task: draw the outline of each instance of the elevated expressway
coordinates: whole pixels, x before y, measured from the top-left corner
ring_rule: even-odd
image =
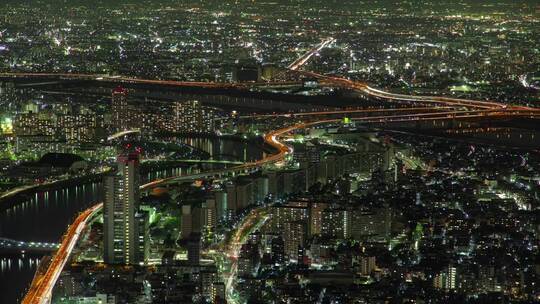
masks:
[[[68,228],[61,243],[59,248],[53,257],[47,269],[44,273],[36,273],[33,281],[29,289],[22,302],[27,304],[44,303],[50,303],[52,300],[52,290],[71,254],[79,238],[89,222],[98,212],[102,208],[102,204],[98,204],[82,212]]]
[[[278,86],[298,84],[296,81],[278,82],[255,82],[237,83],[215,82],[178,81],[174,80],[145,79],[119,76],[113,76],[97,74],[63,73],[0,73],[0,81],[16,81],[32,83],[34,81],[43,81],[37,84],[53,84],[61,82],[74,81],[72,82],[83,81],[89,81],[94,82],[109,83],[120,86],[130,84],[155,86],[178,87],[209,89],[248,89],[257,86],[270,86],[274,85]]]
[[[52,291],[62,271],[69,259],[74,248],[82,233],[97,213],[101,211],[103,204],[98,203],[78,215],[74,222],[70,225],[63,238],[59,248],[52,259],[47,269],[44,273],[37,273],[31,285],[22,302],[23,304],[50,303],[52,300]],[[279,153],[269,156],[257,162],[238,166],[228,169],[217,170],[211,173],[211,175],[217,175],[231,171],[244,170],[267,163],[275,162],[283,159],[286,154],[290,151],[289,147],[283,144],[275,138],[279,135],[293,130],[295,127],[290,127],[269,133],[265,138],[267,142],[279,151]],[[158,186],[173,180],[177,177],[172,178],[159,179],[141,186],[141,190],[143,190]],[[190,178],[199,178],[199,176],[206,176],[210,174],[194,174]]]
[[[117,132],[107,137],[107,141],[111,141],[122,137],[128,135],[134,134],[141,133],[140,129],[136,128],[138,129],[126,130],[118,132]]]
[[[358,91],[372,97],[393,103],[412,105],[414,108],[367,110],[353,110],[269,115],[261,118],[285,118],[294,120],[291,125],[270,132],[264,136],[265,142],[276,149],[276,154],[268,155],[260,160],[228,168],[156,180],[141,186],[142,190],[187,179],[210,178],[249,172],[269,164],[280,162],[291,152],[290,148],[279,140],[281,136],[300,129],[326,124],[340,123],[343,115],[351,116],[350,120],[366,124],[381,124],[399,122],[427,122],[462,121],[499,118],[540,118],[540,112],[535,108],[507,106],[501,103],[450,98],[446,97],[413,96],[389,93],[369,87],[367,84],[342,78],[322,75],[310,72],[296,71],[318,51],[334,41],[327,39],[289,66],[291,70],[320,80],[321,82]],[[82,212],[68,229],[57,252],[54,256],[47,270],[43,273],[37,273],[22,303],[50,303],[54,285],[67,262],[82,232],[102,207],[101,202]],[[23,79],[27,78],[47,80],[61,79],[70,80],[87,80],[112,82],[120,85],[124,83],[225,89],[230,88],[248,88],[256,84],[238,84],[152,80],[97,75],[75,74],[6,73],[2,73],[0,79]]]
[[[355,81],[339,77],[328,76],[306,71],[302,71],[298,70],[301,65],[297,63],[290,71],[306,77],[316,78],[324,85],[348,89],[359,93],[375,100],[379,100],[385,104],[416,107],[452,107],[456,109],[460,108],[473,110],[486,109],[492,109],[527,110],[536,112],[540,111],[540,109],[536,108],[521,106],[512,106],[497,102],[472,100],[447,97],[406,95],[393,93],[374,88],[363,82]],[[22,80],[31,81],[51,81],[55,80],[60,81],[94,81],[98,83],[105,83],[111,85],[124,85],[129,84],[174,87],[180,88],[184,87],[188,88],[234,90],[242,90],[246,91],[256,87],[289,84],[282,82],[268,82],[228,83],[206,82],[191,82],[167,80],[154,80],[124,77],[84,74],[27,73],[0,73],[0,80],[11,81]],[[306,63],[302,59],[301,64]],[[311,56],[305,57],[309,59]]]
[[[335,39],[331,37],[324,40],[296,60],[287,67],[289,69],[294,71],[299,69],[302,66],[313,56],[329,45],[333,43]]]
[[[474,109],[485,109],[506,108],[535,111],[540,111],[540,109],[521,106],[510,106],[499,102],[471,100],[448,97],[426,96],[421,96],[398,94],[388,92],[374,88],[363,82],[355,81],[344,78],[324,75],[312,72],[298,70],[314,53],[334,40],[327,40],[317,47],[300,58],[291,65],[289,71],[305,77],[309,77],[317,79],[324,85],[348,89],[357,92],[374,99],[383,101],[390,105],[426,106],[431,107],[448,107]],[[52,81],[93,81],[97,83],[105,83],[111,85],[124,85],[129,84],[174,87],[181,88],[183,87],[190,88],[232,90],[249,90],[256,87],[264,86],[298,84],[297,82],[258,82],[236,83],[201,82],[192,82],[168,80],[154,80],[115,76],[83,74],[29,73],[0,73],[0,81],[47,81],[48,84]]]
[[[276,149],[276,154],[268,155],[260,160],[228,168],[187,175],[156,180],[141,186],[142,191],[148,189],[168,183],[174,183],[182,180],[206,178],[210,178],[249,172],[268,164],[276,163],[284,160],[285,156],[291,152],[291,148],[280,141],[280,137],[293,131],[319,125],[340,123],[342,120],[338,118],[320,118],[333,113],[318,112],[304,115],[304,121],[268,133],[263,137],[266,143]],[[27,294],[22,303],[47,303],[51,301],[52,290],[61,272],[68,260],[82,232],[95,214],[101,210],[102,204],[100,203],[81,213],[67,231],[58,250],[54,256],[45,274],[37,274]],[[379,110],[381,115],[354,117],[350,120],[362,123],[382,123],[395,122],[428,121],[462,120],[503,117],[523,117],[538,118],[540,113],[523,110],[513,110],[497,108],[495,109],[473,110],[465,110],[459,111],[451,110],[416,113],[407,113],[402,109]],[[358,110],[348,111],[339,111],[339,114],[362,113]],[[363,113],[378,113],[371,110],[367,110]],[[282,115],[277,113],[276,118]]]
[[[19,241],[11,239],[5,238],[0,237],[0,252],[6,251],[7,252],[15,251],[20,253],[21,251],[26,252],[39,251],[37,252],[46,251],[53,251],[57,249],[59,245],[54,243],[40,242],[31,242]]]

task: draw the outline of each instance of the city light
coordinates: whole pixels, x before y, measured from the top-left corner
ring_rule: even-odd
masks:
[[[540,301],[538,216],[540,193],[540,100],[538,7],[534,1],[448,2],[426,0],[417,2],[353,1],[159,1],[149,0],[120,3],[87,1],[71,5],[56,1],[1,2],[0,26],[0,264],[1,303],[379,303],[534,303]]]

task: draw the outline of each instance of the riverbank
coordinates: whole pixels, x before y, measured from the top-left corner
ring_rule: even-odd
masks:
[[[23,202],[27,201],[31,195],[37,192],[41,192],[53,190],[59,188],[63,188],[67,187],[74,186],[84,183],[96,182],[101,181],[106,172],[101,173],[93,174],[83,176],[66,179],[48,183],[42,184],[33,185],[23,189],[19,191],[13,191],[13,194],[6,195],[0,198],[0,212],[14,207]]]

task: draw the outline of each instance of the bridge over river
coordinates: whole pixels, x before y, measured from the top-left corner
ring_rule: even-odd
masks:
[[[56,243],[38,242],[33,242],[21,241],[5,238],[0,238],[0,254],[3,253],[34,252],[43,252],[54,251],[58,249],[60,244]]]

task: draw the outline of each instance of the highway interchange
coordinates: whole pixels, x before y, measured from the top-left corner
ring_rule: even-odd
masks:
[[[499,102],[467,100],[444,97],[414,96],[395,94],[372,88],[365,83],[352,81],[344,78],[326,76],[308,72],[299,72],[309,76],[314,77],[325,83],[347,88],[390,103],[405,104],[411,108],[367,110],[350,110],[286,114],[259,115],[251,116],[253,118],[265,118],[274,117],[289,118],[302,121],[296,121],[290,125],[267,133],[264,137],[265,142],[276,149],[276,153],[257,161],[223,169],[199,173],[193,175],[160,179],[151,182],[141,186],[142,191],[147,189],[180,179],[193,179],[227,175],[233,173],[248,172],[268,164],[276,163],[284,160],[285,156],[291,152],[291,148],[280,141],[281,137],[296,130],[331,123],[339,123],[343,119],[332,117],[332,115],[356,115],[350,120],[365,123],[375,123],[421,121],[438,121],[468,119],[503,118],[513,117],[538,118],[540,114],[538,109],[527,107],[507,105]],[[69,227],[64,236],[60,247],[53,257],[45,273],[37,273],[22,303],[50,303],[52,295],[52,291],[80,236],[94,216],[101,210],[103,204],[99,203],[81,213]],[[137,83],[174,86],[184,86],[204,88],[235,88],[246,85],[215,83],[186,82],[155,80],[149,80],[121,77],[108,77],[96,75],[56,74],[25,74],[5,73],[0,76],[18,78],[32,77],[76,79],[87,79],[120,83]],[[314,54],[334,41],[329,37],[289,66],[292,71],[296,71],[311,58]],[[234,236],[232,244],[229,248],[229,256],[235,256],[239,249],[241,231],[249,230],[254,221],[249,215],[247,219]],[[230,275],[226,283],[229,298],[235,275]]]

